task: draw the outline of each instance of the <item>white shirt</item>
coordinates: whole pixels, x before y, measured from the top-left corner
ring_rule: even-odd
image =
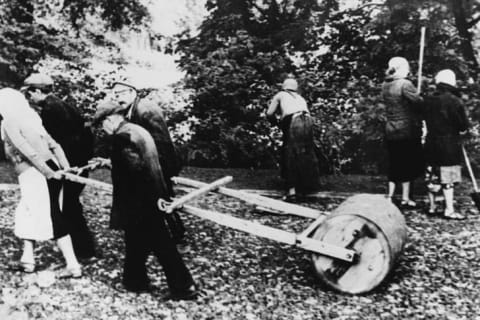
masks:
[[[303,111],[308,112],[307,104],[304,98],[295,92],[289,91],[281,91],[274,96],[267,111],[267,116],[274,115],[280,107],[280,115],[281,119],[287,116],[295,113]]]

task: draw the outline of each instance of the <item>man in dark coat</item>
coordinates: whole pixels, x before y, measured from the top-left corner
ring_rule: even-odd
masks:
[[[197,295],[194,283],[190,273],[183,261],[167,228],[165,221],[166,212],[161,212],[157,205],[159,198],[168,200],[169,196],[153,139],[147,131],[138,125],[126,121],[122,113],[125,109],[118,104],[107,103],[98,107],[94,120],[95,123],[102,123],[103,130],[110,136],[113,191],[113,200],[111,218],[111,227],[125,230],[125,260],[123,278],[123,283],[128,290],[137,292],[149,290],[149,281],[146,269],[146,261],[149,253],[153,252],[161,264],[165,273],[172,299],[194,299]]]
[[[425,98],[424,115],[427,128],[427,133],[425,147],[426,160],[429,167],[431,167],[431,172],[438,177],[445,200],[445,206],[444,217],[451,219],[464,219],[464,216],[454,211],[453,202],[453,198],[454,184],[461,182],[461,165],[463,161],[461,134],[467,131],[469,125],[465,109],[459,95],[456,85],[456,78],[454,72],[447,69],[439,72],[435,78],[437,89],[434,94]],[[433,192],[429,192],[430,206],[428,213],[434,214],[436,210],[435,200]]]
[[[31,106],[39,113],[45,128],[52,138],[60,144],[64,151],[69,162],[72,167],[80,167],[86,165],[88,161],[93,155],[93,135],[90,129],[85,126],[84,120],[78,109],[74,106],[67,103],[51,93],[53,88],[53,79],[47,75],[37,73],[29,76],[24,82],[24,90]],[[83,215],[83,208],[80,202],[79,197],[85,185],[65,181],[63,188],[63,212],[67,215],[70,233],[76,256],[81,259],[87,259],[95,256],[95,243],[91,232]],[[88,172],[83,172],[82,176],[88,176]]]
[[[125,107],[126,115],[126,119],[131,122],[141,126],[149,132],[153,139],[158,153],[160,163],[167,188],[168,196],[170,198],[174,196],[173,184],[170,178],[178,175],[181,169],[181,162],[174,145],[167,126],[164,115],[160,107],[147,99],[140,99],[133,88],[118,84],[113,87],[114,99],[119,103]],[[176,243],[179,244],[184,244],[185,228],[177,212],[173,212],[167,219],[168,226]]]

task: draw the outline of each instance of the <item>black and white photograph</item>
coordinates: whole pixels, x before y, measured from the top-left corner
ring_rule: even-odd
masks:
[[[0,0],[0,320],[9,320],[461,320],[480,320],[480,126],[480,0]]]

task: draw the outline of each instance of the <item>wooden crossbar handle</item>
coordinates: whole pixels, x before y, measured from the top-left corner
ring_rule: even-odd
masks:
[[[318,210],[269,198],[251,193],[224,187],[220,187],[215,191],[221,194],[236,198],[261,207],[273,210],[279,213],[290,214],[315,219],[324,214],[324,213]],[[196,188],[200,188],[206,185],[206,183],[182,177],[172,177],[172,181],[175,183],[184,185]]]
[[[175,200],[169,205],[168,205],[166,209],[166,213],[171,213],[175,209],[182,206],[182,205],[191,200],[209,192],[232,181],[233,180],[232,176],[227,176],[217,180],[209,184],[206,184],[200,188],[189,193]],[[159,202],[159,207],[161,205]]]
[[[105,190],[111,192],[113,188],[111,184],[100,181],[94,179],[82,177],[71,173],[65,172],[61,172],[62,176],[67,180],[78,183],[88,185]]]

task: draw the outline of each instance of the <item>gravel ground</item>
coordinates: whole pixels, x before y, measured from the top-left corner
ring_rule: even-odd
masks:
[[[312,270],[309,252],[272,241],[232,230],[198,218],[182,215],[188,229],[188,241],[192,249],[183,256],[196,281],[205,290],[206,296],[190,302],[166,302],[162,299],[167,293],[164,276],[158,263],[153,258],[149,260],[149,274],[155,288],[151,294],[135,294],[124,292],[120,286],[123,255],[122,233],[108,229],[109,194],[88,188],[83,197],[87,218],[95,234],[101,253],[101,258],[84,266],[85,276],[78,280],[61,280],[52,278],[62,259],[52,242],[40,243],[36,252],[40,271],[30,276],[8,270],[7,263],[19,257],[20,243],[12,233],[13,211],[19,195],[17,190],[1,191],[2,203],[0,210],[0,285],[1,290],[0,319],[226,319],[480,319],[480,243],[478,211],[472,206],[466,195],[459,200],[458,207],[469,216],[467,221],[449,221],[436,217],[428,217],[419,210],[404,211],[408,227],[408,240],[404,251],[387,280],[374,291],[361,296],[351,296],[331,291],[318,282]],[[192,202],[197,206],[238,216],[290,231],[300,231],[309,224],[310,220],[294,217],[283,217],[259,214],[250,206],[236,200],[216,195],[209,195]],[[237,170],[204,171],[187,168],[183,175],[207,181],[228,174],[238,177],[235,187],[258,188],[276,186],[271,173],[243,175]],[[345,178],[341,183],[364,187],[370,185],[369,190],[382,191],[374,177]],[[340,201],[325,199],[304,204],[322,210],[331,211]]]

